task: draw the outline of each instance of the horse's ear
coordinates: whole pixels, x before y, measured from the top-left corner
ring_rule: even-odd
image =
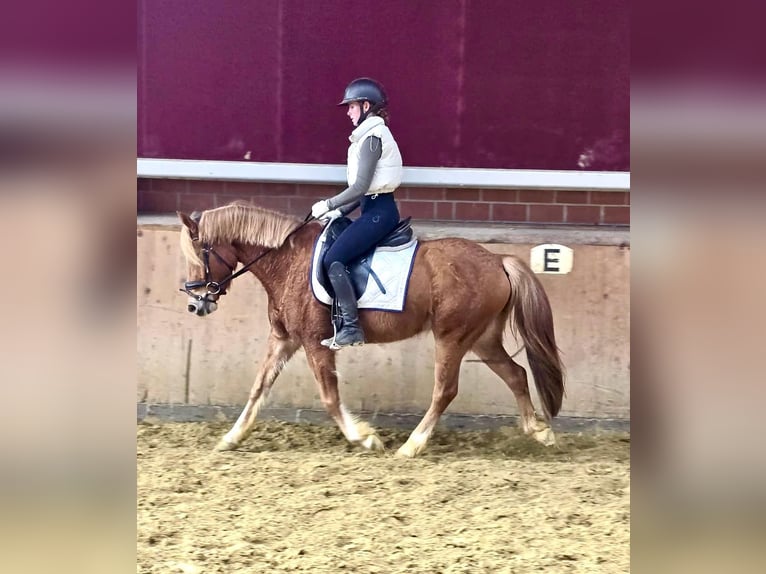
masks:
[[[199,235],[198,223],[191,217],[194,217],[181,212],[176,212],[183,225],[189,229],[192,240],[197,240]]]

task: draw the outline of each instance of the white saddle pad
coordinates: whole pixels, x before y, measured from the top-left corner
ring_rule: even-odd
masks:
[[[385,311],[399,312],[403,311],[410,276],[418,246],[417,238],[413,237],[411,241],[403,245],[395,247],[380,247],[376,248],[370,265],[372,270],[377,276],[383,286],[385,293],[379,288],[371,273],[368,277],[365,289],[358,301],[358,308],[363,309],[371,309]],[[311,274],[311,287],[314,297],[319,301],[328,305],[332,304],[332,299],[317,278],[317,271],[319,267],[319,259],[329,226],[327,225],[315,244],[312,257]]]

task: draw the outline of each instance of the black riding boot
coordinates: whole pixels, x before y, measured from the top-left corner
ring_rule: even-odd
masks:
[[[325,345],[333,349],[363,344],[365,340],[363,331],[359,325],[357,303],[351,280],[343,264],[336,261],[329,266],[328,277],[333,287],[342,318],[342,327],[335,335],[334,339],[328,339],[321,342]]]

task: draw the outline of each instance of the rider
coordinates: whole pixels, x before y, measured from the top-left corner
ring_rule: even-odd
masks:
[[[347,172],[348,188],[333,197],[319,201],[311,207],[314,218],[331,220],[350,213],[361,204],[361,216],[343,231],[325,255],[323,264],[334,291],[343,321],[341,329],[334,338],[323,340],[322,344],[334,349],[365,343],[364,333],[359,324],[356,296],[346,266],[369,251],[398,225],[400,215],[393,196],[402,179],[402,159],[396,142],[386,124],[388,101],[382,85],[371,78],[358,78],[348,85],[339,106],[347,106],[347,114],[355,127],[349,138],[351,143],[348,149]]]

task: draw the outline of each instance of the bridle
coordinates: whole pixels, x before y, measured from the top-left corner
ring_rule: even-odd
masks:
[[[234,276],[235,266],[230,265],[211,245],[204,243],[202,250],[202,256],[205,272],[205,276],[204,280],[193,281],[184,283],[184,288],[178,289],[198,301],[208,301],[210,296],[222,295],[226,292],[223,288]],[[217,282],[211,280],[210,272],[209,257],[211,253],[229,270],[230,275],[224,280]],[[191,290],[206,286],[207,292],[203,295],[199,295]]]
[[[234,266],[230,265],[220,254],[216,252],[210,244],[204,243],[202,249],[202,255],[205,273],[205,280],[191,281],[184,282],[184,288],[178,289],[198,301],[212,301],[211,296],[215,296],[222,295],[226,293],[225,287],[232,281],[250,269],[250,267],[266,255],[274,250],[274,247],[268,248],[236,272],[235,273],[236,261]],[[209,260],[210,253],[212,253],[220,262],[226,266],[230,273],[227,277],[217,282],[211,280]],[[309,213],[299,225],[285,237],[285,241],[312,220],[313,216]],[[205,287],[208,291],[203,295],[199,295],[191,290]],[[198,241],[200,237],[192,235],[192,241]]]

